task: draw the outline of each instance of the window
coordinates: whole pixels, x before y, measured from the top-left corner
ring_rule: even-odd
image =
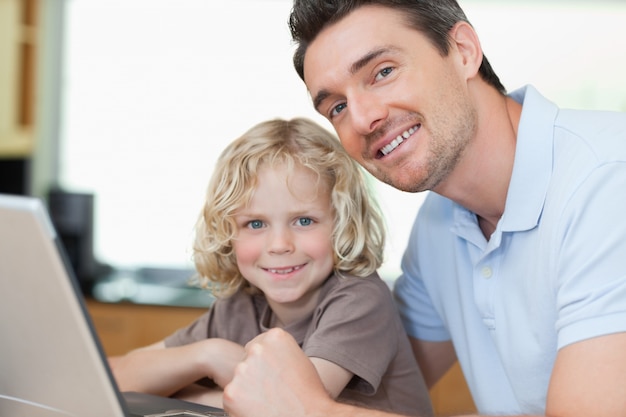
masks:
[[[225,1],[187,0],[92,0],[67,2],[60,154],[60,185],[70,190],[95,192],[96,196],[95,252],[99,260],[120,267],[190,267],[192,230],[215,160],[225,145],[256,123],[269,118],[307,116],[330,129],[326,121],[314,112],[305,88],[291,66],[292,46],[286,23],[291,6],[291,0],[233,0]],[[498,2],[462,0],[462,4],[480,37],[487,56],[509,91],[530,82],[562,107],[597,108],[626,110],[626,55],[625,5],[621,2],[530,2],[524,1]],[[404,193],[375,182],[390,227],[387,260],[382,271],[388,279],[395,276],[415,213],[424,196]]]

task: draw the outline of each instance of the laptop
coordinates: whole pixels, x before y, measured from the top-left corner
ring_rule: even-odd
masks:
[[[0,195],[0,415],[16,417],[98,416],[109,417],[227,416],[223,410],[176,399],[137,393],[119,391],[88,313],[76,279],[43,202],[35,197]]]

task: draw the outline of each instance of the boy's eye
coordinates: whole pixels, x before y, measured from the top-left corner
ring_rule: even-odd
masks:
[[[381,79],[385,78],[390,75],[393,71],[393,67],[386,67],[384,68],[378,72],[375,78],[377,81]]]
[[[330,114],[331,118],[336,116],[347,107],[347,105],[346,103],[342,103],[332,108]]]
[[[313,221],[309,218],[304,217],[298,219],[298,224],[301,226],[307,226],[311,225]]]
[[[263,227],[263,222],[259,220],[253,220],[248,223],[248,226],[253,229],[258,229]]]

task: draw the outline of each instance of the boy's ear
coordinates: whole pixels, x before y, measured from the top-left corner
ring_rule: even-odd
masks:
[[[464,68],[466,79],[473,78],[478,72],[483,58],[483,54],[479,39],[473,27],[467,22],[461,21],[456,23],[450,31],[450,40],[452,44],[452,48],[457,51],[461,60],[460,65]]]

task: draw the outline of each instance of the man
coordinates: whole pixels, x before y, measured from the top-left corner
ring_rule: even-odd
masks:
[[[431,387],[458,358],[480,414],[489,415],[604,416],[626,415],[626,141],[626,114],[561,110],[529,86],[507,96],[483,54],[477,35],[454,0],[295,1],[289,24],[298,47],[293,61],[312,97],[315,108],[331,121],[348,153],[377,178],[401,190],[413,192],[432,190],[421,208],[403,260],[403,272],[394,289],[415,354]],[[273,330],[251,343],[232,383],[225,389],[225,406],[235,417],[270,416],[382,416],[386,414],[335,403],[324,393],[314,373],[285,333]]]

